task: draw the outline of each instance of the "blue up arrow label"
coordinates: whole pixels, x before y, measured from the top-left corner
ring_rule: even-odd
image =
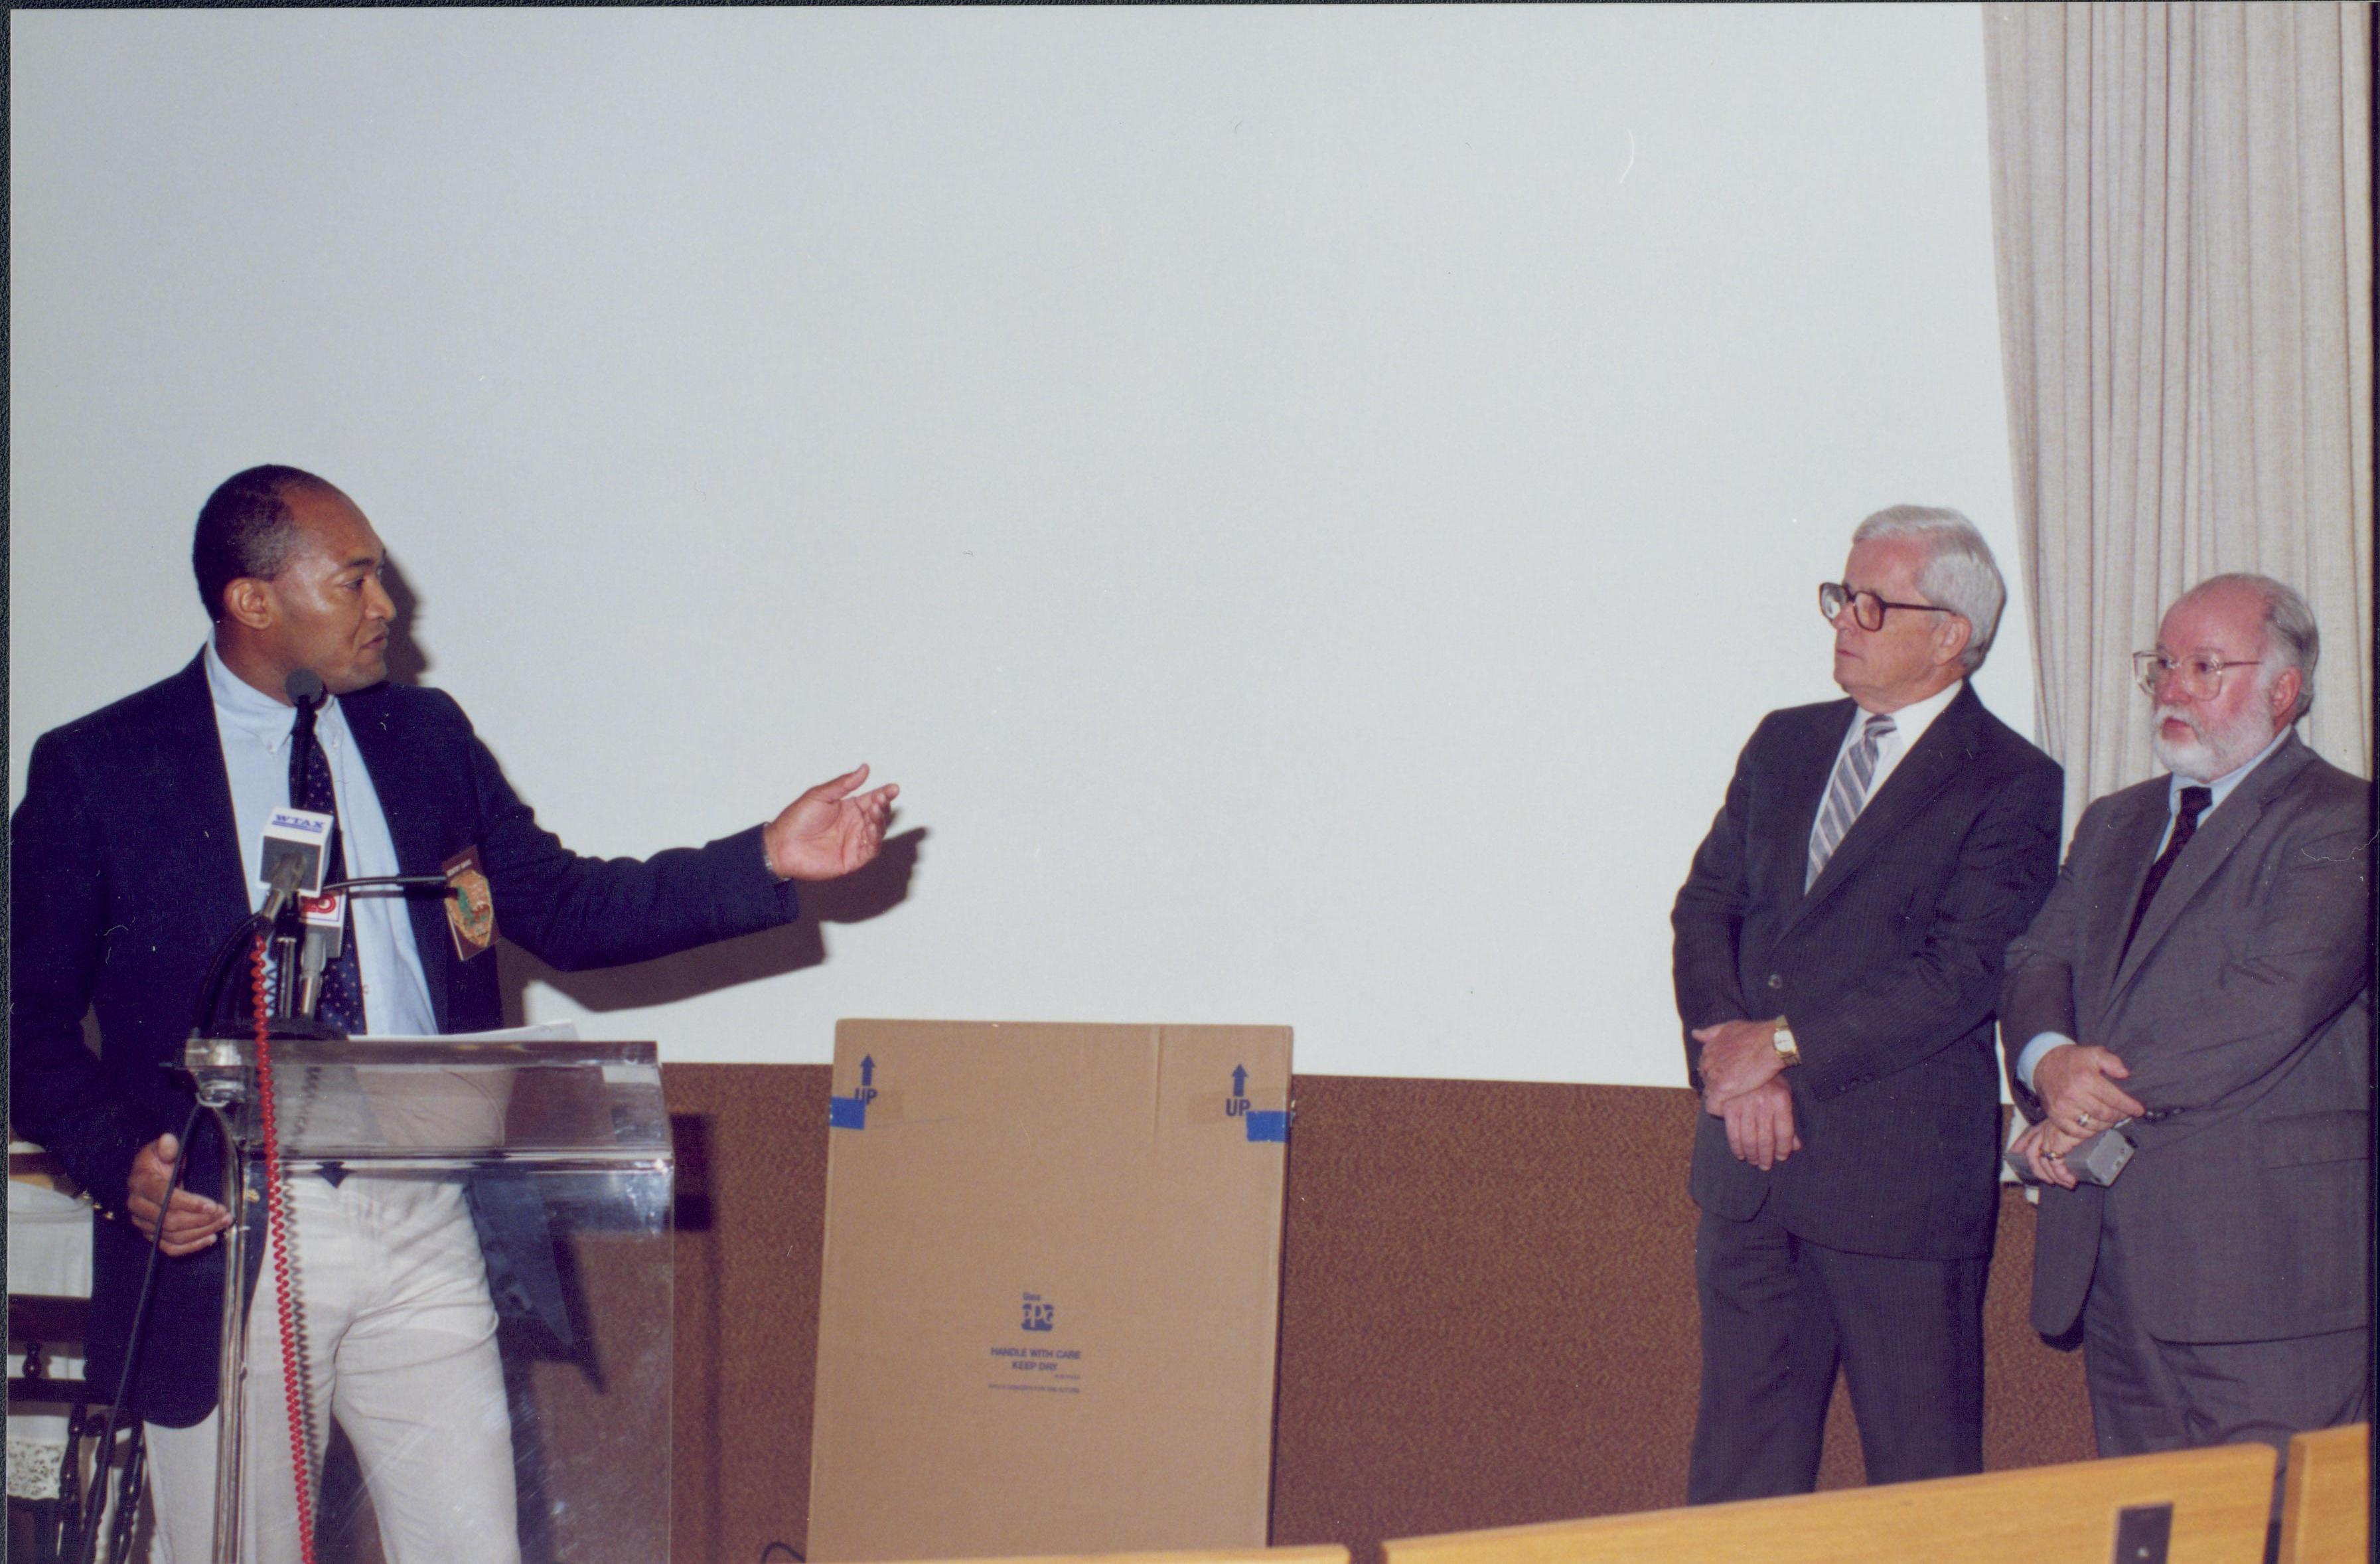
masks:
[[[1225,1104],[1226,1117],[1245,1119],[1247,1138],[1248,1142],[1286,1142],[1289,1115],[1286,1110],[1256,1110],[1246,1094],[1247,1072],[1244,1065],[1235,1065],[1232,1074],[1232,1092]]]
[[[860,1069],[860,1084],[850,1097],[830,1096],[830,1129],[865,1130],[868,1106],[880,1095],[873,1082],[875,1068],[872,1055],[862,1058]]]

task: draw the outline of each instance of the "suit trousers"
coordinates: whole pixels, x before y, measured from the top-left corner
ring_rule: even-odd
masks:
[[[1703,1213],[1696,1235],[1696,1273],[1701,1312],[1702,1381],[1689,1475],[1688,1503],[1707,1503],[1810,1492],[1815,1485],[1827,1411],[1839,1365],[1847,1379],[1870,1484],[1976,1472],[1982,1469],[1982,1311],[1987,1259],[1935,1260],[1868,1255],[1827,1248],[1792,1235],[1773,1215],[1773,1201],[1743,1223]]]
[[[319,1442],[334,1417],[353,1446],[378,1518],[384,1555],[391,1564],[519,1564],[510,1417],[482,1258],[461,1185],[448,1179],[356,1173],[335,1186],[311,1173],[296,1173],[285,1185],[301,1314],[307,1396]],[[293,1564],[300,1558],[276,1270],[269,1249],[249,1319],[240,1564]],[[152,1564],[203,1564],[212,1555],[218,1412],[187,1430],[147,1424],[152,1498],[157,1519]],[[322,1449],[309,1451],[309,1484],[319,1482]]]
[[[2104,1204],[2099,1243],[2083,1312],[2083,1354],[2097,1448],[2103,1458],[2255,1440],[2272,1444],[2286,1461],[2288,1441],[2298,1432],[2369,1421],[2372,1410],[2373,1368],[2369,1327],[2264,1341],[2177,1342],[2155,1338],[2138,1325],[2130,1299],[2134,1281],[2114,1200]]]

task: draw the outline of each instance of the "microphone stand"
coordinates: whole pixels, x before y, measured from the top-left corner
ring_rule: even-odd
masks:
[[[320,996],[322,972],[327,960],[339,953],[345,932],[342,924],[326,928],[306,922],[301,906],[294,910],[285,905],[272,942],[275,983],[273,1012],[277,1020],[311,1025]],[[308,775],[320,751],[314,715],[330,703],[330,696],[319,673],[301,667],[286,675],[283,690],[298,712],[291,759],[291,800],[296,805],[301,795],[299,778]],[[326,852],[336,850],[340,836],[335,815],[323,847]],[[326,885],[319,895],[328,898],[341,887]],[[302,936],[302,959],[298,953]]]
[[[273,947],[276,972],[280,974],[274,1026],[290,1025],[289,1035],[342,1039],[347,1034],[315,1023],[323,974],[328,962],[340,955],[346,935],[344,929],[303,923],[285,907],[280,916],[292,926],[285,935],[283,924],[276,922]],[[451,883],[442,874],[395,875],[354,877],[324,886],[322,897],[362,889],[408,889],[435,887],[452,892]],[[288,958],[298,942],[297,927],[303,927],[302,947],[293,966]]]
[[[238,1123],[242,1103],[257,1095],[257,1064],[252,1043],[228,1037],[212,1038],[222,988],[236,952],[260,927],[268,927],[278,998],[265,1022],[267,1038],[340,1041],[348,1036],[343,1030],[313,1020],[330,931],[303,926],[299,861],[291,857],[277,869],[263,909],[236,930],[218,958],[200,1001],[200,1020],[185,1048],[183,1075],[195,1087],[199,1111],[210,1118],[225,1149],[220,1203],[235,1215],[247,1212],[247,1158]],[[240,1541],[240,1468],[247,1367],[245,1347],[250,1301],[247,1281],[248,1223],[243,1217],[231,1223],[221,1240],[224,1270],[218,1349],[219,1417],[213,1542],[217,1559],[237,1558]],[[451,894],[454,887],[443,874],[354,877],[324,886],[324,894],[382,887],[403,890],[435,887]],[[290,960],[303,929],[303,969]]]

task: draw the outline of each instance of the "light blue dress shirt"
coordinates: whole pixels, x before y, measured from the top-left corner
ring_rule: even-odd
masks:
[[[2237,785],[2272,755],[2293,729],[2286,726],[2254,756],[2225,776],[2203,784],[2175,774],[2169,776],[2168,825],[2154,856],[2161,856],[2179,813],[2180,795],[2185,788],[2202,786],[2208,788],[2212,799],[2198,819],[2200,827],[2219,808]],[[2034,1072],[2040,1059],[2051,1049],[2076,1041],[2059,1032],[2045,1031],[2032,1038],[2019,1056],[2017,1076],[2028,1089],[2034,1089]]]
[[[288,760],[297,711],[241,680],[220,659],[211,637],[204,659],[252,910],[261,910],[267,890],[261,877],[264,823],[271,810],[289,805]],[[403,896],[394,892],[365,891],[350,895],[368,1033],[433,1035],[437,1024]],[[316,733],[330,767],[349,878],[402,873],[381,803],[335,697],[317,713]]]

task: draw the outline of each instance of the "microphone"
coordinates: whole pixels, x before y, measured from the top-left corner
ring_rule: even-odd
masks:
[[[319,980],[321,941],[317,932],[303,927],[302,908],[295,894],[303,876],[294,853],[281,868],[289,870],[289,894],[283,894],[283,869],[276,869],[265,913],[272,926],[276,971],[274,1014],[284,1019],[310,1012],[311,993]],[[308,776],[318,743],[312,719],[318,705],[327,693],[322,677],[309,668],[297,668],[285,677],[284,692],[298,714],[292,743],[290,800],[294,809],[303,807],[299,778]],[[328,852],[335,841],[335,825],[322,847]],[[300,938],[306,943],[302,967],[298,950]]]
[[[297,904],[274,901],[273,941],[280,969],[276,1011],[285,1018],[298,1013],[310,1017],[323,955],[319,931],[304,929]],[[300,667],[285,676],[284,691],[299,715],[292,744],[290,797],[293,807],[302,807],[299,779],[309,775],[319,743],[312,718],[319,704],[327,698],[324,682],[314,670]],[[323,845],[326,853],[336,842],[336,825]],[[298,941],[306,938],[302,970],[298,956]]]
[[[290,800],[292,807],[303,807],[298,779],[308,775],[320,742],[310,718],[321,703],[328,699],[323,679],[313,670],[300,667],[285,677],[284,690],[302,717],[293,733],[290,772]]]
[[[305,874],[304,860],[293,852],[275,866],[265,907],[260,914],[271,927],[275,971],[273,1015],[285,1018],[291,1015],[297,989],[296,956],[298,944],[304,932],[300,891]]]
[[[277,922],[284,910],[298,893],[305,873],[305,861],[295,852],[282,859],[273,871],[267,898],[260,914],[266,922]]]

